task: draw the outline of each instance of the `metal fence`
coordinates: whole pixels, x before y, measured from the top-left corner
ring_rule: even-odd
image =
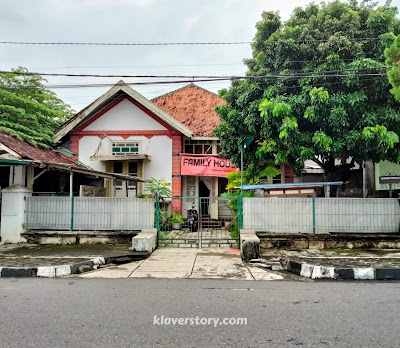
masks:
[[[198,228],[203,231],[210,230],[217,230],[222,229],[230,224],[234,220],[236,215],[230,203],[230,198],[224,197],[174,197],[164,204],[160,204],[160,231],[173,231],[173,222],[171,219],[172,211],[182,215],[183,223],[179,228],[183,230],[189,230],[189,227],[187,219],[188,212],[192,207],[196,210],[198,218]]]
[[[333,233],[337,232],[348,233],[398,233],[400,222],[400,208],[398,199],[374,198],[315,198],[294,198],[290,197],[282,198],[243,198],[243,228],[276,233]]]
[[[71,197],[37,197],[35,196],[26,198],[25,219],[24,229],[70,230],[137,230],[147,228],[154,228],[154,199],[125,198],[95,197],[78,197],[71,199]]]

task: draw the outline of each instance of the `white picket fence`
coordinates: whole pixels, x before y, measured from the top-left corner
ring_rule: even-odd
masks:
[[[149,228],[154,228],[154,218],[155,212],[153,199],[123,198],[97,197],[75,197],[73,204],[73,220],[72,222],[73,230],[137,230]],[[70,197],[63,197],[35,196],[26,198],[25,217],[24,229],[31,229],[62,230],[67,230],[71,229],[71,215],[72,205]]]
[[[400,222],[400,208],[398,199],[362,198],[315,198],[315,229],[316,233],[340,232],[345,233],[398,233]],[[313,198],[273,197],[269,198],[243,198],[243,228],[259,231],[266,231],[274,233],[313,233]]]

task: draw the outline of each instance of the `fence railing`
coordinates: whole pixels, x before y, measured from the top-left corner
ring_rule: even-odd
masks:
[[[346,233],[398,233],[400,222],[400,208],[398,199],[362,198],[316,198],[314,208],[312,198],[296,198],[289,197],[285,198],[243,198],[243,228],[276,233],[313,233],[313,226],[315,221],[315,233],[339,232]]]
[[[70,197],[50,197],[36,196],[27,198],[25,212],[25,229],[72,230],[136,230],[154,227],[154,199],[125,198],[95,197],[77,197],[73,199],[73,205]]]

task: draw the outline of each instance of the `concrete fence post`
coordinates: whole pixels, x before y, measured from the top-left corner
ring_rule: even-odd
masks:
[[[0,231],[1,241],[7,243],[17,243],[21,242],[21,233],[23,233],[23,226],[25,218],[25,206],[26,202],[25,197],[32,197],[32,191],[20,185],[13,185],[3,189],[2,192],[1,217],[1,226]]]

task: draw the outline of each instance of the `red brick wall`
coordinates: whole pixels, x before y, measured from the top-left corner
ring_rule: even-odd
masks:
[[[182,151],[182,135],[175,135],[171,137],[172,139],[172,196],[182,196],[182,185],[181,170],[180,163],[181,159],[180,155]],[[172,211],[176,211],[182,215],[182,199],[172,199],[172,205],[171,207]]]
[[[285,183],[293,183],[294,181],[294,173],[293,169],[288,165],[286,163],[284,167]]]
[[[80,137],[75,135],[71,135],[70,138],[70,151],[75,152],[73,153],[79,154],[79,141]],[[75,157],[78,158],[78,156]]]

